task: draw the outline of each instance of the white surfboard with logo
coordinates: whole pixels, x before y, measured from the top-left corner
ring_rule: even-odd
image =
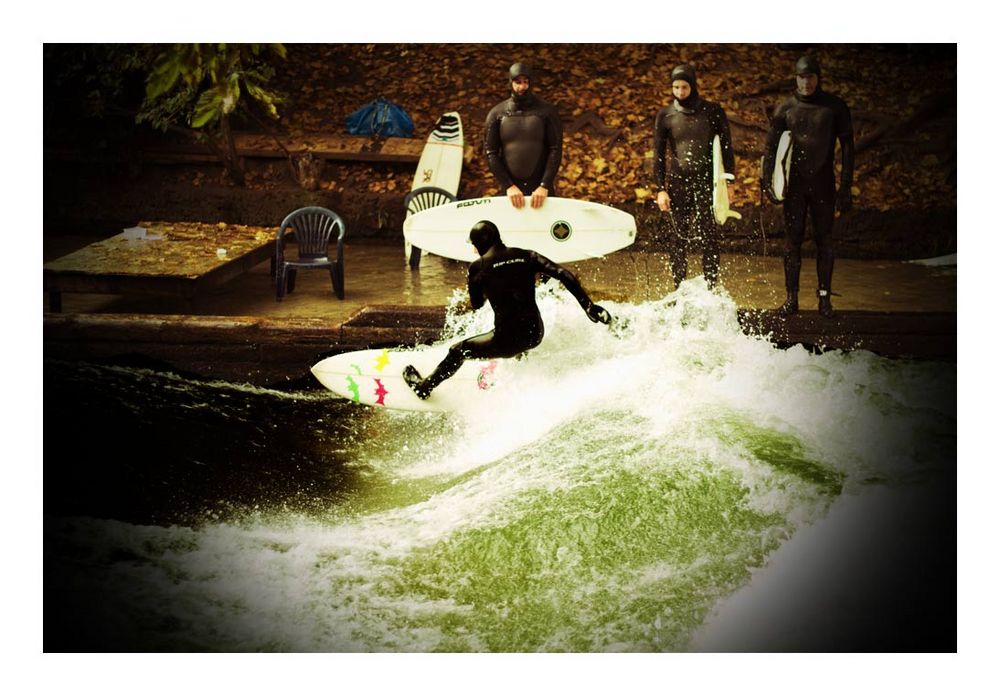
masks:
[[[410,192],[428,188],[439,189],[448,193],[453,197],[457,196],[463,164],[464,138],[462,122],[458,112],[447,112],[439,118],[428,137],[418,162]],[[436,204],[443,199],[429,195],[426,200],[412,201],[407,210],[407,216],[428,205]],[[412,265],[419,265],[419,257],[413,255],[412,246],[408,240],[404,242],[406,257]]]
[[[323,359],[310,369],[323,386],[340,396],[360,404],[399,410],[424,411],[456,411],[488,392],[496,383],[500,362],[495,360],[467,360],[455,375],[441,383],[426,400],[420,399],[405,382],[401,372],[408,365],[412,365],[426,378],[447,355],[448,346],[419,348],[410,350],[370,349],[339,354]]]
[[[554,197],[548,198],[542,207],[536,209],[527,204],[520,209],[514,208],[506,196],[457,201],[425,210],[407,217],[404,222],[404,237],[413,245],[447,258],[468,262],[478,259],[478,253],[469,241],[469,230],[479,221],[488,220],[496,224],[506,246],[534,250],[559,264],[602,257],[631,245],[636,239],[636,224],[633,215],[613,207],[587,201]]]

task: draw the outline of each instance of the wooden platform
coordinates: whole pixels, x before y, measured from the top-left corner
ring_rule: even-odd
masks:
[[[161,295],[192,301],[201,292],[232,279],[275,255],[275,229],[221,223],[214,225],[198,223],[142,222],[138,226],[143,232],[121,233],[44,264],[44,289],[50,293],[50,310],[60,312],[62,292]]]
[[[293,383],[315,387],[308,369],[324,355],[372,347],[392,347],[437,341],[444,326],[445,308],[398,305],[382,305],[365,308],[340,325],[332,325],[321,319],[269,319],[250,317],[206,317],[179,315],[46,315],[44,322],[44,354],[46,359],[150,364],[189,375],[279,388]],[[830,321],[808,311],[786,320],[769,312],[739,310],[740,323],[748,333],[764,335],[781,346],[800,344],[828,349],[869,350],[888,356],[921,359],[954,360],[956,351],[955,314],[919,313],[844,312]]]

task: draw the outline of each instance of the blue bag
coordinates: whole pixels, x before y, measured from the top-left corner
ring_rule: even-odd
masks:
[[[412,119],[402,108],[382,97],[366,104],[349,115],[346,120],[348,133],[355,135],[371,135],[383,137],[412,137],[414,126]]]

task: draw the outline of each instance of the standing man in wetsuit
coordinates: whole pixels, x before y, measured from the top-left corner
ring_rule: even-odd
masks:
[[[420,399],[426,399],[439,384],[455,374],[466,359],[511,358],[540,345],[544,334],[544,326],[535,298],[535,283],[538,273],[558,279],[577,300],[592,321],[609,324],[612,317],[605,309],[593,303],[575,276],[568,270],[533,251],[504,246],[497,226],[489,221],[480,221],[470,230],[470,240],[481,257],[470,265],[468,275],[468,291],[473,309],[480,309],[488,299],[494,312],[494,330],[466,339],[451,346],[447,355],[431,375],[424,379],[412,365],[405,366],[403,377]]]
[[[672,216],[674,230],[668,237],[671,271],[675,286],[686,280],[688,268],[687,254],[692,242],[701,242],[703,272],[709,287],[714,287],[719,281],[721,232],[713,211],[713,139],[719,135],[725,172],[736,173],[728,120],[721,105],[701,98],[698,92],[695,70],[691,65],[682,64],[674,68],[671,74],[671,87],[674,100],[658,112],[654,124],[654,185],[658,188],[657,203],[660,210]]]
[[[852,207],[851,190],[854,166],[854,144],[851,114],[845,101],[820,89],[820,65],[814,57],[804,56],[796,62],[796,92],[776,109],[766,143],[761,185],[770,199],[778,203],[770,184],[775,164],[778,141],[783,131],[791,131],[792,157],[787,190],[783,201],[785,225],[784,268],[787,297],[785,303],[776,311],[785,317],[797,312],[801,255],[807,215],[812,218],[817,248],[818,310],[823,317],[832,317],[831,286],[834,258],[833,227],[836,210],[846,214]],[[835,184],[834,158],[836,141],[840,141],[842,166],[839,192]]]
[[[555,178],[562,159],[562,125],[555,107],[539,98],[532,91],[532,70],[524,63],[515,63],[509,70],[511,96],[491,109],[485,121],[484,148],[489,168],[514,207],[524,207],[525,196],[529,196],[532,209],[541,207],[548,195],[554,195]]]

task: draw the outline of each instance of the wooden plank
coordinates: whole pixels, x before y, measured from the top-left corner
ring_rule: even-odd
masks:
[[[310,153],[326,159],[349,159],[369,157],[392,158],[417,162],[426,142],[413,138],[392,137],[383,139],[376,139],[366,136],[348,136],[325,134],[309,134],[296,137],[280,136],[276,139],[265,135],[241,133],[234,136],[237,152],[241,156],[279,158],[285,156],[285,150],[292,154],[300,155]]]
[[[276,139],[265,135],[241,133],[234,136],[238,156],[248,158],[275,159],[285,158],[287,154],[300,155],[310,153],[324,160],[384,163],[417,164],[426,143],[424,139],[392,137],[383,139],[360,136],[322,134],[308,134],[296,137],[280,136]],[[150,146],[143,150],[145,159],[152,162],[203,163],[217,162],[218,158],[210,149],[196,145],[186,146],[173,146],[168,149],[162,146]],[[474,150],[470,144],[464,148],[465,161],[469,162],[474,155]]]
[[[418,162],[427,141],[423,138],[405,138],[395,137],[376,139],[372,137],[330,134],[306,134],[299,136],[271,136],[248,133],[236,133],[234,137],[237,155],[244,158],[269,159],[282,159],[290,155],[302,155],[310,153],[321,159],[332,161],[413,164]],[[194,142],[182,143],[148,143],[141,149],[144,161],[159,164],[219,164],[219,157],[209,148]],[[77,148],[52,146],[44,148],[45,157],[74,162],[114,162],[120,159],[109,155],[85,152]],[[472,145],[464,145],[463,154],[465,162],[470,163],[476,152]]]

